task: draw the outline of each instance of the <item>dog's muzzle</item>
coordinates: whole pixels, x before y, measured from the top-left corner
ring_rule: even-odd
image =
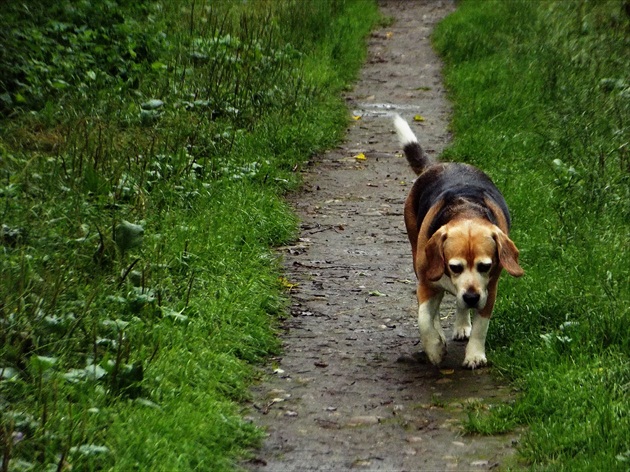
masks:
[[[462,298],[465,304],[470,308],[477,308],[481,297],[479,293],[473,292],[468,291],[463,294]]]

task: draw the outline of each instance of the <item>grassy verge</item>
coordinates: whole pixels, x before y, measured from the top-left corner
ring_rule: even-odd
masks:
[[[363,39],[377,18],[375,3],[358,0],[226,2],[50,2],[43,0],[25,4],[9,1],[0,5],[0,232],[0,470],[233,470],[235,459],[260,439],[260,432],[241,418],[240,404],[254,375],[252,365],[279,348],[273,324],[286,308],[279,268],[270,247],[290,240],[296,233],[296,220],[280,196],[298,183],[295,170],[315,152],[333,144],[341,137],[348,116],[338,93],[354,76],[364,57]]]
[[[520,447],[521,456],[533,470],[627,470],[630,465],[630,297],[630,253],[627,248],[630,231],[630,95],[628,41],[630,26],[627,1],[476,1],[462,1],[458,11],[439,25],[433,40],[446,61],[446,79],[455,107],[453,126],[455,142],[445,153],[449,158],[471,162],[487,170],[504,191],[514,216],[513,237],[520,249],[527,276],[519,280],[504,280],[488,341],[498,371],[513,381],[522,392],[517,402],[486,415],[471,411],[468,427],[471,432],[496,432],[522,425],[528,426]]]

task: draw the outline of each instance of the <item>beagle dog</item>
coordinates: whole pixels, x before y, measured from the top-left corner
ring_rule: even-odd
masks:
[[[439,366],[446,353],[446,339],[440,323],[439,309],[445,290],[456,297],[456,317],[452,336],[454,340],[468,340],[463,366],[472,369],[486,365],[485,342],[489,322],[495,302],[499,277],[503,269],[516,278],[524,273],[518,262],[518,249],[508,236],[510,225],[510,215],[504,198],[488,176],[473,166],[461,163],[434,163],[424,152],[406,121],[396,114],[394,124],[407,161],[418,176],[406,200],[404,210],[405,223],[412,250],[414,269],[418,280],[417,297],[419,305],[418,316],[421,342],[431,363]],[[471,325],[471,311],[475,311]]]

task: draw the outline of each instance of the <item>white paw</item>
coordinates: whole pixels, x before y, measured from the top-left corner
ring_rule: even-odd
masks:
[[[484,353],[480,353],[470,354],[467,353],[464,360],[463,365],[465,368],[474,369],[486,366],[487,364],[487,359]]]
[[[465,341],[469,339],[471,334],[471,326],[469,325],[467,326],[455,326],[453,330],[452,339],[456,341]]]
[[[447,352],[446,343],[440,338],[423,341],[424,350],[429,360],[433,365],[437,366],[441,363]]]

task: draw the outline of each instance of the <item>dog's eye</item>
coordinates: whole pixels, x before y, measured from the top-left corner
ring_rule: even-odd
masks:
[[[449,264],[449,269],[453,274],[458,275],[462,273],[463,271],[463,266],[460,264]]]
[[[479,263],[478,262],[477,267],[478,272],[482,273],[486,273],[490,271],[492,264],[490,263]]]

